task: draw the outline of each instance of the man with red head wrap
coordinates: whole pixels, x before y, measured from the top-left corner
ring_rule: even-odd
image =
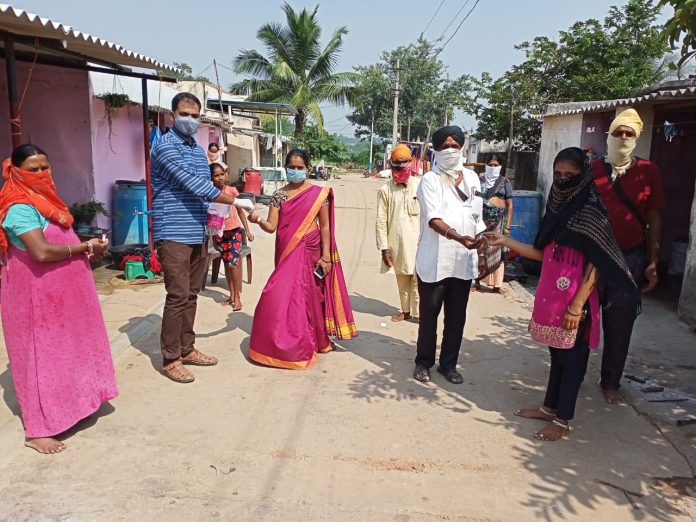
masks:
[[[394,148],[390,158],[392,179],[381,187],[378,194],[376,229],[377,248],[381,251],[383,272],[393,268],[396,276],[402,312],[392,317],[394,322],[411,319],[417,320],[419,302],[417,284],[415,273],[415,260],[420,229],[419,205],[416,195],[420,179],[411,177],[411,168],[412,156],[409,147],[403,143]]]

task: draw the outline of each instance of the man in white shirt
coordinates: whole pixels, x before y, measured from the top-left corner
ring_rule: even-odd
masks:
[[[480,182],[475,172],[463,168],[461,151],[464,141],[464,134],[458,126],[447,126],[435,132],[432,139],[435,159],[433,169],[424,175],[417,193],[421,211],[420,228],[420,238],[416,258],[416,268],[420,298],[420,318],[414,374],[414,378],[422,382],[430,382],[430,369],[435,363],[438,316],[444,304],[444,332],[437,371],[453,384],[462,384],[463,378],[456,368],[466,317],[466,312],[471,284],[478,275],[478,256],[477,249],[483,241],[481,234],[486,228],[483,220],[482,198],[476,194],[480,192]]]

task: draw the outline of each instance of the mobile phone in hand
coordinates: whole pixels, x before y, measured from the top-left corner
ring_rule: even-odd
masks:
[[[326,274],[325,274],[324,270],[321,265],[318,265],[315,267],[314,274],[318,279],[322,279],[324,278]]]

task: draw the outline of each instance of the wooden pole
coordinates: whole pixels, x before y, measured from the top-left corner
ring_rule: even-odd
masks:
[[[143,129],[143,141],[145,160],[145,172],[147,205],[146,218],[147,216],[148,245],[152,253],[154,250],[154,242],[152,222],[152,195],[151,174],[150,151],[150,145],[149,136],[150,132],[149,125],[149,104],[146,78],[142,78],[141,82],[142,92]]]
[[[8,90],[10,121],[12,146],[13,150],[21,144],[21,127],[18,103],[18,97],[16,81],[16,65],[14,43],[14,37],[10,34],[5,34],[4,39],[4,50],[6,65],[6,70]]]

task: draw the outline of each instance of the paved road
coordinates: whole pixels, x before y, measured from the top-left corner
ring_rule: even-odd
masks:
[[[260,233],[254,248],[254,282],[243,291],[244,311],[232,313],[218,304],[223,299],[222,286],[210,288],[201,296],[197,328],[200,348],[221,358],[219,367],[195,370],[197,382],[179,386],[158,375],[158,331],[147,333],[116,358],[121,396],[76,429],[64,454],[50,458],[22,448],[21,424],[1,402],[0,431],[0,520],[415,520],[688,520],[689,499],[676,500],[679,491],[658,479],[692,475],[685,461],[648,422],[628,406],[609,408],[601,399],[596,384],[596,355],[581,394],[571,439],[546,445],[531,438],[539,424],[512,416],[513,409],[540,403],[549,364],[546,350],[531,343],[525,331],[529,313],[525,300],[513,293],[504,298],[493,294],[473,295],[460,363],[466,383],[455,387],[434,374],[434,382],[424,385],[410,379],[417,325],[391,323],[387,319],[398,303],[393,276],[379,274],[373,227],[378,182],[355,177],[331,181],[338,200],[338,240],[361,337],[342,344],[345,349],[321,357],[317,365],[304,373],[252,366],[245,358],[254,305],[272,266],[273,238]],[[633,508],[623,491],[597,483],[597,479],[645,494]],[[0,376],[7,404],[13,405],[7,371]]]

